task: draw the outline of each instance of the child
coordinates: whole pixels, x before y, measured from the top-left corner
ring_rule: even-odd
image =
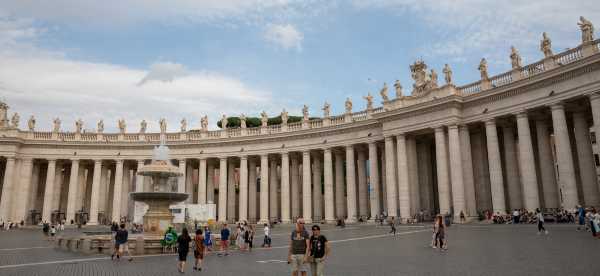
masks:
[[[56,229],[54,225],[52,225],[50,231],[50,238],[51,240],[55,240]]]

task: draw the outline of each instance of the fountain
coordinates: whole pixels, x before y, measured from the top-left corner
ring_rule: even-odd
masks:
[[[151,177],[152,192],[133,192],[129,194],[133,200],[146,203],[149,207],[146,213],[143,217],[143,224],[144,232],[152,234],[162,233],[172,224],[173,216],[169,210],[169,206],[175,203],[185,201],[188,197],[188,193],[177,193],[177,187],[168,181],[172,178],[178,177],[182,175],[179,168],[170,164],[169,157],[169,149],[164,143],[164,135],[161,135],[160,145],[154,148],[152,161],[151,164],[143,166],[137,173],[139,175]]]

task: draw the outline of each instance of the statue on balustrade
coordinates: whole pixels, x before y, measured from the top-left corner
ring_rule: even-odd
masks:
[[[58,132],[60,131],[61,121],[58,117],[53,120],[53,132]]]
[[[266,127],[268,123],[268,116],[266,112],[264,110],[261,114],[261,125],[262,127]]]
[[[7,111],[9,107],[8,106],[6,103],[0,101],[0,127],[7,127],[8,125],[8,118]]]
[[[201,118],[201,128],[203,131],[207,131],[208,125],[208,119],[207,115],[206,115]]]
[[[75,132],[77,133],[81,133],[83,126],[83,122],[81,118],[79,118],[79,119],[75,121]]]
[[[181,132],[185,132],[187,128],[187,122],[185,118],[184,118],[180,121],[181,127]]]
[[[167,127],[166,119],[162,118],[159,120],[159,124],[161,133],[166,133]]]
[[[395,89],[396,93],[396,98],[401,98],[403,94],[402,92],[402,88],[403,88],[400,82],[398,81],[400,80],[396,80],[394,84]]]
[[[518,52],[514,46],[511,46],[511,52],[510,57],[511,61],[512,69],[517,69],[521,68],[521,58]]]
[[[373,108],[373,97],[369,91],[368,94],[368,95],[363,97],[367,102],[367,110],[372,110]]]
[[[324,104],[324,107],[322,109],[324,113],[322,114],[324,114],[324,118],[329,118],[330,116],[330,103],[329,105],[326,101]]]
[[[104,125],[103,120],[100,120],[97,124],[97,132],[99,133],[103,133],[104,129]]]
[[[308,121],[309,119],[309,112],[308,107],[307,105],[303,105],[302,111],[303,115],[303,121]]]
[[[415,82],[414,82],[413,86],[413,90],[411,94],[413,96],[421,96],[426,92],[437,87],[437,84],[434,85],[432,78],[435,78],[437,81],[437,74],[434,70],[431,75],[426,73],[427,65],[422,60],[418,60],[410,66],[411,76]]]
[[[288,113],[284,108],[280,115],[281,119],[283,125],[287,125],[288,117]]]
[[[352,113],[352,107],[353,107],[351,99],[348,97],[345,102],[345,112],[348,114]]]
[[[540,49],[544,54],[545,58],[548,58],[554,55],[553,54],[551,47],[551,39],[548,37],[546,32],[543,32],[543,37],[540,43]]]
[[[221,123],[221,127],[223,130],[227,129],[228,120],[225,114],[222,115]]]
[[[444,69],[443,67],[443,72],[445,79],[446,84],[448,85],[452,84],[452,71],[448,64],[445,64]]]
[[[481,79],[482,80],[488,80],[489,78],[487,70],[487,62],[485,58],[482,58],[479,65],[478,70],[480,71]]]
[[[28,121],[28,125],[29,131],[34,131],[35,127],[36,121],[35,117],[32,115],[31,115]]]
[[[434,69],[431,69],[430,77],[431,83],[431,88],[434,89],[438,87],[438,76]]]
[[[384,102],[385,102],[389,101],[388,90],[387,84],[384,81],[384,84],[381,90],[380,89],[380,94]]]
[[[580,21],[578,24],[579,28],[580,27],[582,34],[582,42],[583,44],[587,43],[591,43],[594,39],[594,27],[592,23],[588,20],[582,16],[580,16]]]
[[[11,120],[11,126],[14,128],[18,128],[19,126],[20,117],[18,113],[15,112],[12,117]]]
[[[146,132],[147,126],[147,122],[143,119],[140,123],[140,133],[143,134]]]
[[[240,122],[241,128],[245,129],[246,127],[247,129],[246,118],[245,114],[243,114],[243,112],[240,116]]]
[[[126,123],[124,119],[119,119],[118,122],[118,127],[121,134],[124,134],[126,130]]]

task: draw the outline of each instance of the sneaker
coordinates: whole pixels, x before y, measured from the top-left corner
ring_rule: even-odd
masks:
[[[432,246],[433,249],[437,249],[437,246]]]

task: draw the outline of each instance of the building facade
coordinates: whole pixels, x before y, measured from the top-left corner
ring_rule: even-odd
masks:
[[[367,109],[353,113],[352,102],[347,99],[345,114],[330,116],[328,103],[321,119],[309,119],[306,107],[303,122],[248,128],[243,127],[208,131],[205,117],[199,130],[187,131],[185,121],[180,132],[168,133],[163,120],[160,133],[146,133],[144,122],[136,132],[127,132],[125,120],[118,121],[119,133],[104,133],[103,121],[94,132],[82,132],[83,121],[76,121],[74,131],[61,131],[61,121],[56,118],[52,132],[36,131],[33,117],[28,120],[28,130],[19,129],[19,115],[8,116],[8,104],[0,105],[0,220],[24,221],[28,223],[64,219],[68,222],[82,220],[93,225],[133,217],[134,210],[142,207],[128,197],[129,192],[150,190],[149,180],[135,174],[139,168],[150,161],[153,149],[163,136],[170,148],[172,161],[185,175],[177,180],[177,190],[191,194],[187,203],[216,203],[218,221],[259,221],[280,220],[285,223],[302,216],[307,221],[334,221],[341,217],[350,222],[372,218],[383,213],[406,221],[421,211],[452,214],[457,218],[461,211],[470,218],[485,210],[504,213],[516,208],[574,208],[577,204],[600,206],[600,196],[593,145],[593,133],[600,133],[600,42],[582,26],[582,43],[576,47],[553,55],[549,39],[545,35],[540,46],[546,58],[524,67],[514,47],[510,57],[514,69],[496,76],[488,76],[485,58],[479,65],[481,80],[462,86],[453,85],[451,68],[444,68],[444,85],[438,85],[436,72],[428,72],[424,62],[418,60],[411,67],[414,83],[411,96],[403,96],[401,84],[395,83],[396,97],[388,97],[386,85],[381,91],[382,107],[374,107],[372,95],[366,96]]]

